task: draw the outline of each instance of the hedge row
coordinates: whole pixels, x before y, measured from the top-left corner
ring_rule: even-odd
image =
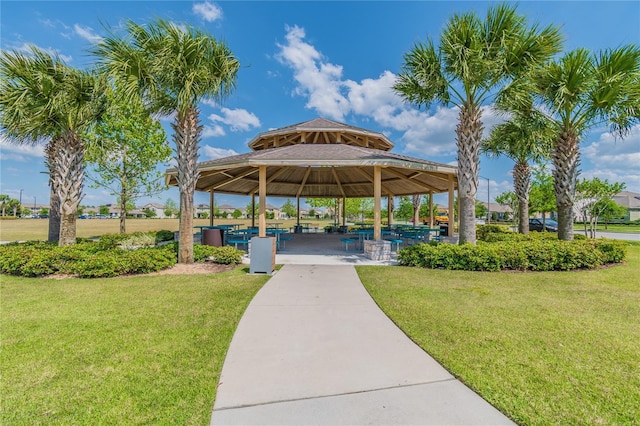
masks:
[[[14,243],[0,246],[0,273],[23,276],[36,277],[57,274],[66,274],[86,278],[111,277],[120,275],[156,272],[174,266],[177,261],[178,243],[132,249],[122,248],[120,242],[125,241],[131,242],[130,238],[108,235],[98,241],[84,241],[73,245],[60,247],[55,244],[43,242]],[[218,247],[195,245],[194,250],[194,261],[201,262],[208,260],[222,264],[237,264],[241,262],[243,252],[230,246]],[[141,238],[139,235],[133,238]]]
[[[563,271],[586,268],[591,269],[606,264],[623,262],[626,255],[626,244],[613,240],[584,240],[562,241],[545,238],[533,237],[519,241],[480,242],[476,245],[430,244],[420,244],[404,248],[398,251],[398,261],[400,265],[439,269],[481,271],[518,270],[525,271]]]

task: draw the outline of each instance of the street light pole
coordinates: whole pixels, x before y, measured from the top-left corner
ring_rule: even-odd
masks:
[[[488,180],[487,181],[487,224],[490,223],[490,182],[489,178],[479,176],[480,178]]]
[[[36,196],[34,196],[34,214],[37,214],[36,200]]]

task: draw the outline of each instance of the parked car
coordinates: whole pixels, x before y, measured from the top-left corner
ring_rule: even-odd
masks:
[[[529,231],[539,231],[558,232],[558,224],[555,220],[551,219],[545,219],[544,226],[542,218],[530,218],[529,221]]]

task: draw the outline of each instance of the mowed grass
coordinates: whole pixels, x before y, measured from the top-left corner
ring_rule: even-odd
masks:
[[[519,424],[533,425],[564,424],[639,424],[640,420],[640,256],[640,244],[631,245],[627,264],[599,270],[555,273],[479,273],[417,269],[405,267],[356,267],[361,279],[372,296],[387,315],[419,345],[465,383]]]
[[[208,424],[224,359],[233,333],[241,316],[249,302],[268,277],[248,275],[241,266],[234,270],[218,274],[142,276],[105,279],[32,279],[7,276],[0,276],[2,337],[0,357],[2,406],[0,425],[66,424],[71,425],[102,424]]]
[[[16,219],[14,220],[0,220],[0,241],[13,241],[46,240],[48,236],[48,219]],[[119,233],[119,219],[78,219],[76,223],[76,232],[78,238],[89,238],[107,234]],[[179,231],[179,219],[126,219],[126,233],[166,230]],[[240,224],[244,227],[251,226],[251,219],[215,219],[214,224]],[[267,223],[279,223],[280,228],[289,229],[296,224],[295,218],[286,220],[268,220]],[[333,223],[327,220],[303,220],[300,222],[318,223],[320,227]],[[210,224],[209,219],[194,219],[193,226]],[[199,231],[195,228],[194,233]]]

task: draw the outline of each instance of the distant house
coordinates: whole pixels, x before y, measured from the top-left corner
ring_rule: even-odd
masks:
[[[613,197],[613,201],[627,209],[627,215],[626,220],[632,221],[636,220],[640,220],[640,194],[632,192],[627,191],[623,191]]]
[[[167,218],[169,217],[165,215],[165,206],[161,204],[157,203],[148,203],[140,207],[137,208],[136,211],[140,211],[143,215],[144,217],[144,209],[148,209],[155,212],[156,213],[154,217],[155,218]]]

